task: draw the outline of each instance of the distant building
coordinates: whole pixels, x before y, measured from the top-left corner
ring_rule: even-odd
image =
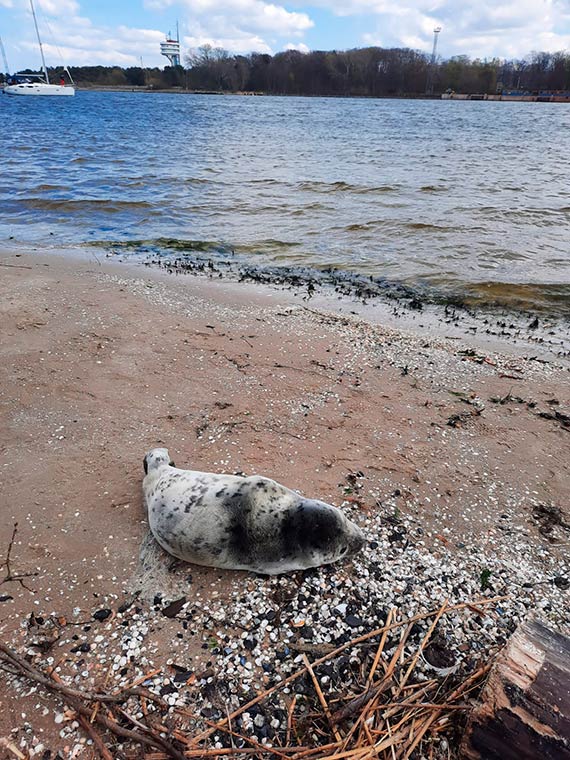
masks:
[[[181,66],[180,48],[179,33],[177,24],[177,32],[176,39],[171,38],[170,31],[165,40],[160,46],[161,54],[167,57],[172,67]]]

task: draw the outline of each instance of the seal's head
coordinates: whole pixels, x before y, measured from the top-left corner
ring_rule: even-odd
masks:
[[[149,451],[144,457],[143,464],[145,475],[164,466],[176,466],[170,458],[168,450],[165,448],[156,448]]]
[[[345,516],[340,509],[316,500],[302,499],[299,505],[288,513],[282,525],[281,534],[286,554],[300,554],[308,567],[332,563],[357,553],[366,542],[365,536],[359,527]]]

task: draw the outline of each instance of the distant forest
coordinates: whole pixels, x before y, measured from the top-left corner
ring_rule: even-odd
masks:
[[[292,50],[271,55],[265,54],[233,55],[223,49],[203,46],[186,57],[184,66],[155,69],[108,67],[71,67],[73,77],[79,85],[141,87],[157,89],[181,88],[189,90],[223,92],[257,92],[271,94],[337,96],[416,96],[425,94],[427,90],[436,95],[449,89],[461,93],[482,93],[493,94],[505,90],[536,92],[542,90],[570,90],[570,52],[534,53],[521,60],[483,60],[460,56],[438,61],[431,67],[431,56],[412,49],[371,47],[341,51],[303,53]]]

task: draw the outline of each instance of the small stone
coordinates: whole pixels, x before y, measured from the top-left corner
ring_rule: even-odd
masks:
[[[179,613],[186,602],[186,597],[181,597],[181,598],[172,602],[161,610],[162,614],[166,617],[173,618]]]
[[[92,617],[96,620],[101,622],[109,618],[112,614],[112,610],[105,608],[98,610],[94,613]]]
[[[345,621],[350,627],[360,627],[364,625],[364,621],[357,616],[350,614],[346,616]]]

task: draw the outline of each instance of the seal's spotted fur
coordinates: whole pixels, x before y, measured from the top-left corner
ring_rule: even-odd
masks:
[[[358,550],[365,541],[361,530],[338,509],[323,502],[306,498],[270,479],[258,476],[243,477],[176,469],[166,449],[152,449],[144,458],[145,475],[143,490],[150,528],[158,543],[172,555],[192,563],[230,569],[243,569],[265,574],[277,574],[334,562]]]

